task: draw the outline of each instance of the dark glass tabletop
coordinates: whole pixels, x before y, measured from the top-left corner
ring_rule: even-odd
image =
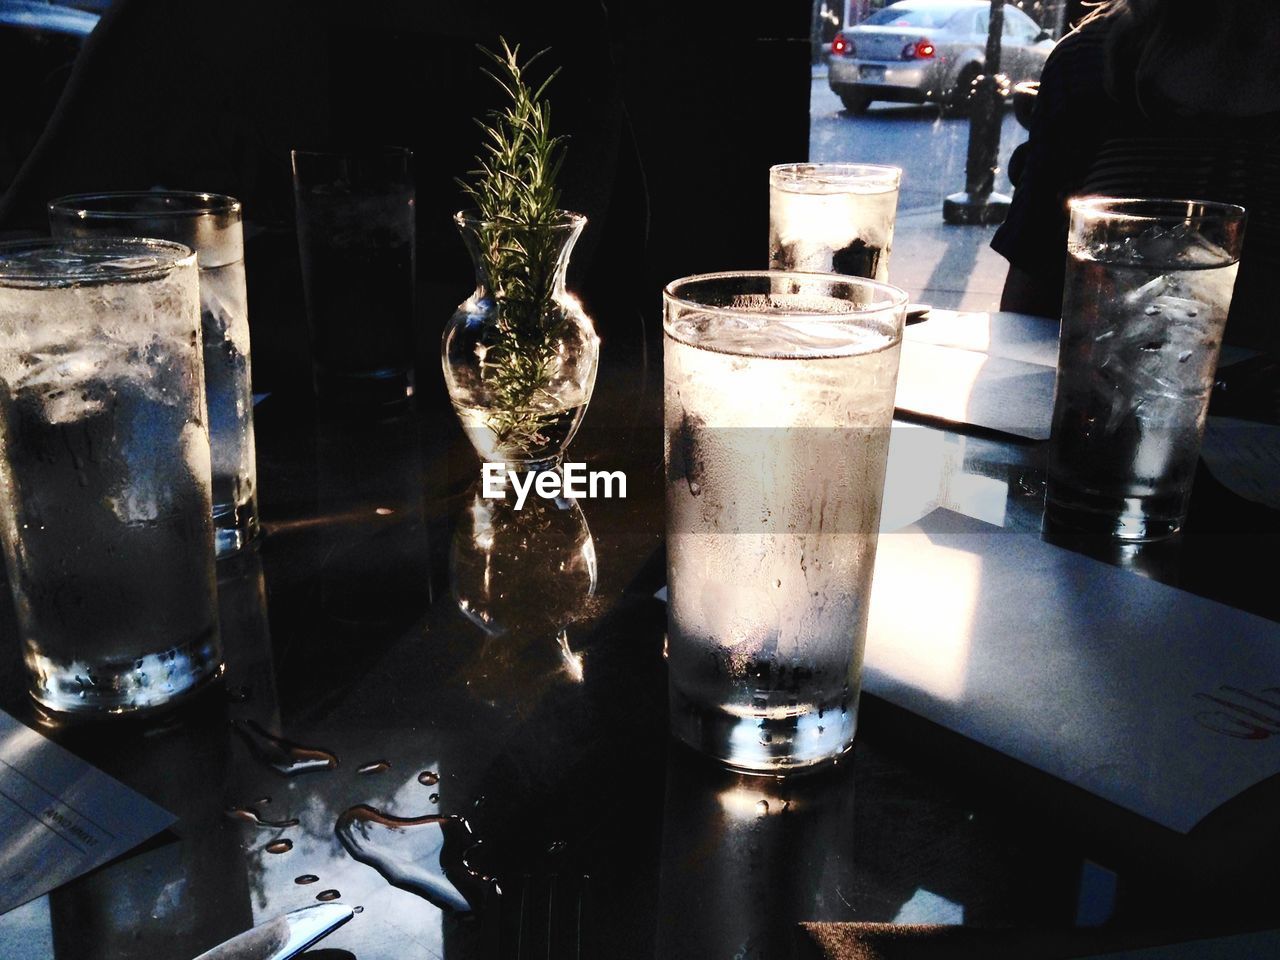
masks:
[[[791,957],[796,922],[831,920],[1017,928],[1066,937],[1072,928],[1243,930],[1275,925],[1273,840],[1226,860],[1191,845],[1168,847],[1072,790],[867,697],[855,751],[827,773],[786,780],[731,775],[667,738],[664,657],[662,465],[660,344],[638,332],[606,339],[595,397],[569,458],[627,474],[627,498],[532,503],[519,513],[478,497],[478,465],[442,396],[426,389],[416,410],[386,417],[321,418],[274,395],[259,404],[256,422],[264,536],[255,548],[219,568],[226,683],[163,720],[44,729],[53,738],[177,815],[177,825],[141,848],[0,919],[4,960],[134,958],[186,960],[252,925],[331,896],[362,911],[311,952],[315,960],[548,957]],[[1124,556],[1087,542],[1065,544],[1187,589],[1280,619],[1268,561],[1280,525],[1274,513],[1232,495],[1201,471],[1187,535],[1178,543]],[[988,433],[924,426],[945,439],[948,467],[921,488],[924,501],[961,476],[984,477],[1003,489],[1005,526],[1037,532],[1043,503],[1043,446]],[[7,605],[0,706],[34,726]]]

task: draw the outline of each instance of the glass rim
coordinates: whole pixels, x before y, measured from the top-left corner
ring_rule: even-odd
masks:
[[[900,288],[880,281],[845,274],[758,269],[722,271],[688,275],[669,282],[663,288],[663,298],[713,315],[734,316],[758,316],[759,312],[735,307],[707,304],[679,295],[678,289],[698,284],[719,281],[776,279],[797,282],[826,282],[874,289],[886,295],[883,299],[841,314],[834,314],[817,311],[788,311],[786,315],[810,318],[874,314],[906,305],[910,295]]]
[[[836,322],[857,319],[884,318],[886,314],[895,314],[895,322],[886,326],[886,330],[896,341],[902,338],[902,325],[909,296],[906,291],[878,281],[841,274],[809,273],[794,271],[750,270],[695,274],[671,281],[663,289],[664,310],[663,329],[665,336],[699,349],[716,349],[689,339],[673,331],[669,312],[672,305],[721,321],[751,321],[766,316],[796,320]],[[694,285],[730,281],[760,281],[764,280],[800,283],[837,285],[874,291],[878,296],[870,302],[839,313],[815,310],[793,309],[770,312],[739,307],[702,303],[680,292]],[[717,351],[738,355],[774,359],[821,359],[817,356],[761,351]],[[844,356],[838,350],[830,356]],[[855,345],[851,337],[848,346]]]
[[[47,202],[48,213],[70,213],[80,220],[123,220],[170,217],[221,216],[243,212],[242,202],[233,196],[203,191],[165,190],[161,191],[107,191],[63,195]],[[114,208],[95,205],[101,203],[147,200],[170,200],[181,201],[181,205],[153,210]]]
[[[504,222],[483,218],[477,208],[468,208],[454,212],[453,219],[458,226],[469,226],[500,225]],[[583,214],[575,211],[564,209],[558,209],[556,218],[542,225],[553,228],[564,228],[575,227],[586,223],[588,218]],[[509,226],[528,226],[511,222]]]
[[[773,165],[769,169],[770,184],[806,183],[820,177],[838,186],[844,183],[853,184],[883,184],[895,187],[900,186],[903,171],[901,167],[891,165],[849,162],[823,162],[802,161]]]
[[[47,289],[148,281],[163,278],[187,263],[196,264],[196,253],[190,246],[173,241],[142,237],[97,237],[68,239],[34,238],[0,242],[0,287],[12,289]],[[168,254],[168,258],[134,266],[118,266],[112,275],[106,276],[85,266],[79,269],[43,273],[19,272],[12,269],[11,254],[42,249],[74,251],[99,249],[118,251],[122,260],[144,252]]]
[[[1239,223],[1247,218],[1247,211],[1243,206],[1224,202],[1198,199],[1117,197],[1095,195],[1069,199],[1068,208],[1073,217],[1078,212],[1083,215],[1120,221],[1156,223],[1173,221],[1196,223],[1215,221],[1225,223]],[[1192,208],[1198,209],[1195,213],[1189,212]]]

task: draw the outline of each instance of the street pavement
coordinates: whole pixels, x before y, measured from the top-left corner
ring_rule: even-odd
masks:
[[[892,164],[904,169],[890,266],[891,282],[906,289],[913,300],[942,308],[989,311],[997,306],[1008,264],[988,246],[995,227],[946,225],[941,217],[944,197],[964,189],[969,120],[941,116],[938,107],[875,103],[862,118],[845,113],[838,97],[828,88],[825,67],[815,67],[811,91],[809,160],[816,162],[862,162]],[[1007,108],[1002,123],[996,190],[1006,194],[1013,192],[1006,170],[1013,148],[1025,140],[1026,133]]]

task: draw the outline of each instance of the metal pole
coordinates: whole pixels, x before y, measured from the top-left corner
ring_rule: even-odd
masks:
[[[811,65],[821,64],[823,53],[821,8],[825,0],[813,0],[812,5],[810,24]]]
[[[999,94],[999,75],[1004,17],[1004,0],[991,0],[988,32],[983,76],[975,86],[970,104],[970,127],[966,165],[965,191],[947,196],[943,208],[943,220],[950,224],[996,224],[1004,221],[1010,202],[1009,197],[993,192],[1002,119],[1002,99]]]

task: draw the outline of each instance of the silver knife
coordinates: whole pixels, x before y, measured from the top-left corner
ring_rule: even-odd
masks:
[[[288,913],[235,936],[199,956],[193,960],[289,960],[329,934],[352,918],[353,910],[344,904],[332,902],[314,905]]]

